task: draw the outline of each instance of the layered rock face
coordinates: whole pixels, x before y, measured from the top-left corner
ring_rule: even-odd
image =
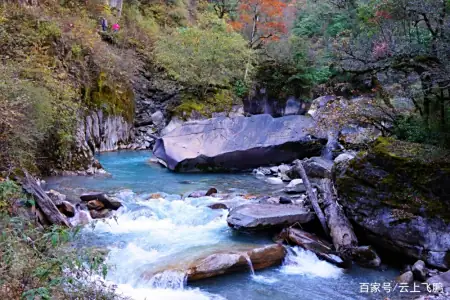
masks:
[[[422,260],[432,266],[440,268],[450,268],[450,154],[433,147],[380,138],[374,144],[369,151],[361,153],[351,160],[341,160],[336,163],[333,170],[333,175],[338,192],[348,217],[362,229],[370,242],[384,249],[401,253],[409,257]]]
[[[102,167],[94,157],[95,152],[113,151],[123,147],[132,141],[132,125],[121,116],[115,115],[105,115],[101,110],[95,111],[84,117],[81,116],[77,126],[75,139],[76,139],[74,148],[65,159],[66,163],[62,166],[63,174],[72,175],[76,174],[83,175],[89,175],[97,173],[104,173]]]
[[[166,162],[169,169],[176,171],[224,171],[249,169],[262,165],[289,162],[295,159],[319,155],[326,140],[312,137],[309,131],[313,125],[312,119],[304,116],[288,116],[280,118],[273,118],[269,115],[257,115],[250,117],[241,117],[229,118],[223,117],[204,120],[187,122],[176,128],[157,140],[153,150],[156,156]]]
[[[118,150],[120,145],[124,145],[129,143],[131,139],[131,133],[132,125],[121,116],[115,115],[111,115],[105,116],[101,110],[93,112],[85,118],[85,122],[80,122],[82,132],[84,128],[85,140],[93,152],[102,152]]]

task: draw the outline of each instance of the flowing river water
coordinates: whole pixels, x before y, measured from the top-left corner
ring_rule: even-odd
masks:
[[[180,271],[190,262],[197,258],[219,251],[232,250],[273,243],[270,236],[251,236],[233,232],[226,224],[227,210],[211,210],[207,205],[218,201],[212,197],[192,198],[181,197],[192,191],[206,189],[213,186],[221,192],[235,194],[234,201],[249,201],[238,195],[247,193],[266,195],[279,192],[281,186],[271,186],[249,174],[176,174],[148,162],[151,152],[129,152],[102,153],[98,158],[112,177],[54,177],[47,180],[47,188],[52,188],[68,194],[78,194],[95,191],[113,193],[125,203],[118,213],[117,220],[97,223],[94,229],[87,227],[82,231],[79,244],[85,246],[104,247],[110,250],[107,260],[111,267],[106,279],[118,286],[119,291],[132,299],[165,300],[191,300],[214,299],[244,300],[353,299],[383,299],[389,295],[360,293],[361,283],[371,284],[392,282],[399,271],[394,269],[378,270],[363,269],[355,266],[350,270],[345,271],[318,259],[314,254],[295,247],[288,249],[288,254],[282,266],[253,272],[250,265],[248,272],[237,273],[208,279],[187,285],[184,273]]]

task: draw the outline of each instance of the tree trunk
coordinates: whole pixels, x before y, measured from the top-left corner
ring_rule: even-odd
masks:
[[[307,194],[315,212],[319,220],[326,235],[329,236],[329,233],[325,217],[319,205],[317,197],[313,190],[304,168],[301,161],[298,160],[296,163],[296,167],[298,168],[301,178],[302,179],[307,191]]]
[[[36,181],[28,172],[24,171],[25,175],[25,178],[22,183],[23,188],[30,194],[34,197],[37,205],[40,208],[47,220],[56,225],[60,225],[70,227],[70,225],[66,217],[62,214],[60,212],[56,206],[48,196],[43,190],[37,183]]]
[[[339,253],[343,253],[347,257],[351,255],[350,250],[353,248],[358,246],[358,241],[351,224],[345,215],[341,206],[337,202],[337,198],[331,179],[322,179],[320,182],[319,188],[323,195],[324,205],[324,210],[330,233],[335,248]]]

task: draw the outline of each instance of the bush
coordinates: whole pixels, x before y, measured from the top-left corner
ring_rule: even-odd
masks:
[[[207,95],[209,91],[214,90],[214,87],[229,87],[234,80],[243,78],[246,66],[252,56],[252,52],[248,49],[246,41],[238,34],[233,32],[229,32],[224,21],[208,15],[205,19],[199,21],[200,26],[194,27],[182,28],[168,35],[162,36],[155,46],[155,57],[157,64],[166,70],[172,77],[186,85],[194,87],[198,96],[204,99]]]

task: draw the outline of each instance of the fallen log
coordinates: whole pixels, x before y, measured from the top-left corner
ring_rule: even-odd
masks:
[[[31,176],[28,172],[24,171],[25,177],[22,181],[22,186],[26,192],[33,196],[36,202],[36,206],[41,210],[47,220],[52,224],[65,226],[70,228],[70,225],[66,217],[61,213],[53,202],[50,198],[45,192],[37,183],[36,179]]]
[[[324,215],[319,205],[317,197],[313,190],[310,182],[308,178],[305,170],[300,160],[296,160],[296,166],[299,171],[302,180],[306,188],[308,197],[317,216],[321,224],[325,234],[329,237],[329,231],[328,229],[326,220]]]
[[[319,189],[323,196],[323,205],[326,218],[332,240],[336,250],[337,251],[347,257],[351,256],[351,250],[358,246],[358,241],[351,224],[347,218],[341,206],[337,202],[337,198],[331,179],[322,179],[319,185]]]

